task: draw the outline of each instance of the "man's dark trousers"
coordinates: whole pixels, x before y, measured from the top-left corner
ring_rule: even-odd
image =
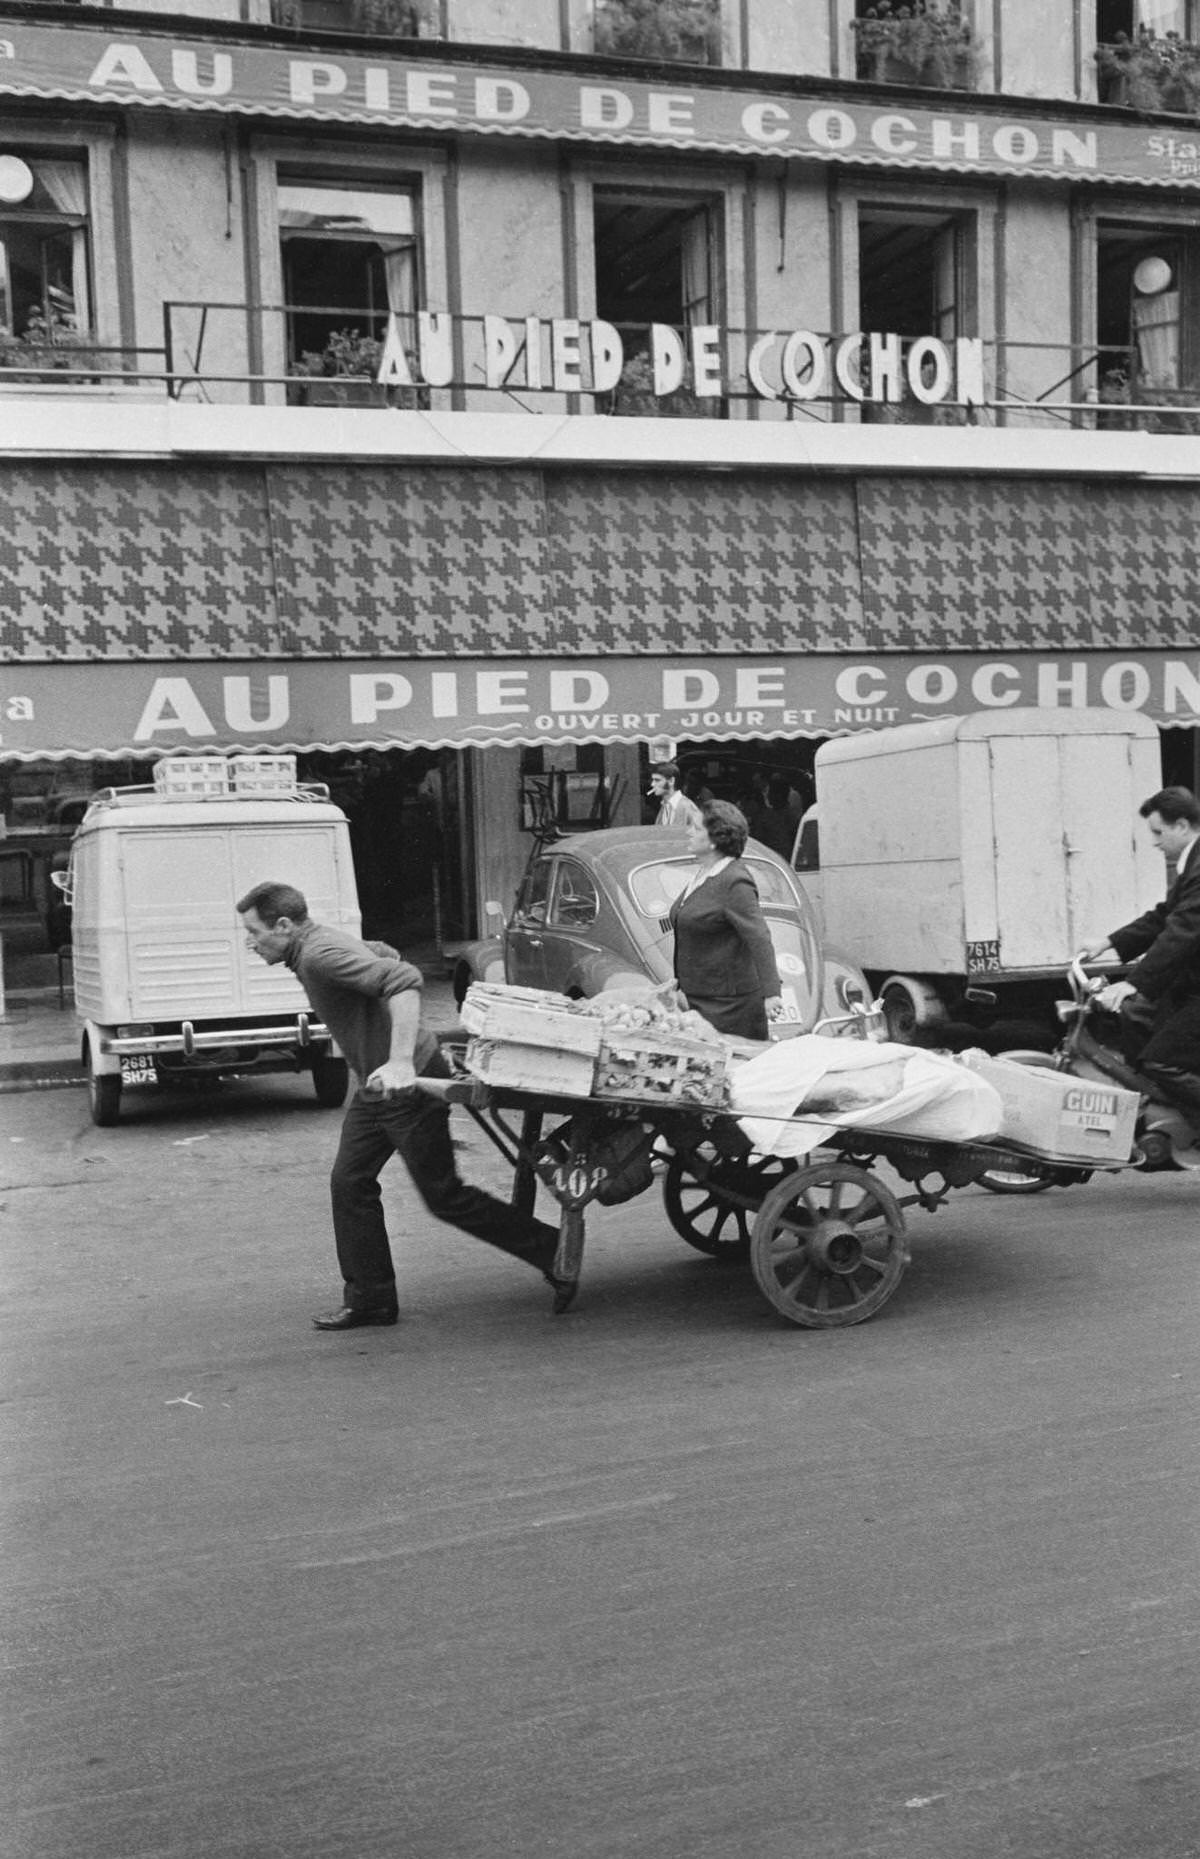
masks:
[[[394,1153],[401,1157],[428,1210],[438,1218],[543,1270],[553,1250],[554,1229],[518,1214],[510,1205],[463,1181],[457,1171],[446,1107],[415,1087],[388,1099],[356,1095],[347,1111],[331,1176],[332,1211],[338,1260],[345,1284],[345,1304],[354,1309],[394,1308],[396,1301],[394,1269],[383,1212],[379,1174]]]
[[[1121,1047],[1127,1062],[1163,1088],[1168,1098],[1186,1109],[1192,1116],[1200,1116],[1200,996],[1191,996],[1175,1001],[1152,1003],[1137,993],[1120,1004]]]

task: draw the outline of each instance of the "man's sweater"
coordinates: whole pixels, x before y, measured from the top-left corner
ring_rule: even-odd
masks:
[[[284,961],[303,985],[315,1013],[331,1032],[360,1085],[389,1058],[391,1046],[391,1016],[385,1004],[388,999],[422,987],[421,971],[391,950],[384,955],[342,930],[309,921],[296,929]],[[436,1050],[436,1040],[423,1025],[419,1028],[413,1057],[419,1072]]]

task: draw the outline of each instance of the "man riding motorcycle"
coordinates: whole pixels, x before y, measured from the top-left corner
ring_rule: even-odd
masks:
[[[1195,849],[1200,838],[1200,803],[1189,789],[1173,785],[1151,796],[1139,809],[1155,844],[1175,871],[1164,901],[1134,920],[1082,949],[1085,959],[1111,958],[1136,964],[1128,980],[1111,983],[1098,997],[1098,1005],[1119,1015],[1122,1052],[1127,1062],[1153,1082],[1200,1128],[1200,855]]]

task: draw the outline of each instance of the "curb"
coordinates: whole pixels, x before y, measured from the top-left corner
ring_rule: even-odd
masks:
[[[48,1089],[87,1084],[87,1079],[76,1058],[59,1060],[53,1059],[21,1061],[0,1064],[0,1094],[10,1093],[22,1090]]]

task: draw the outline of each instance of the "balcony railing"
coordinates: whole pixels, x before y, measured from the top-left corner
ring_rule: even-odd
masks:
[[[163,305],[164,339],[160,347],[125,348],[94,343],[68,352],[49,346],[0,347],[0,395],[163,396],[178,400],[273,407],[340,407],[415,412],[572,413],[622,418],[741,420],[761,418],[808,422],[1200,434],[1200,379],[1164,387],[1140,374],[1137,351],[1127,347],[989,341],[971,346],[965,362],[951,342],[931,361],[928,339],[918,351],[911,340],[812,331],[785,356],[788,335],[727,325],[708,343],[708,380],[697,377],[689,330],[674,331],[683,366],[671,391],[656,392],[649,325],[620,325],[624,364],[611,360],[604,380],[592,370],[586,324],[565,324],[576,351],[570,378],[554,376],[554,353],[563,331],[541,324],[534,367],[525,358],[526,324],[507,323],[502,364],[497,363],[495,320],[472,316],[440,320],[436,366],[424,367],[434,353],[415,316],[399,317],[403,380],[378,381],[386,311],[328,307],[171,300]],[[288,349],[295,317],[336,316],[338,324],[321,354]]]
[[[1122,33],[1113,43],[1097,45],[1096,56],[1100,101],[1145,112],[1164,112],[1195,116],[1200,114],[1200,46],[1172,34],[1161,38],[1143,26],[1132,41]]]
[[[947,89],[974,90],[978,80],[978,57],[971,23],[955,0],[916,0],[909,6],[897,0],[878,0],[850,23],[855,41],[856,76],[863,80]]]

